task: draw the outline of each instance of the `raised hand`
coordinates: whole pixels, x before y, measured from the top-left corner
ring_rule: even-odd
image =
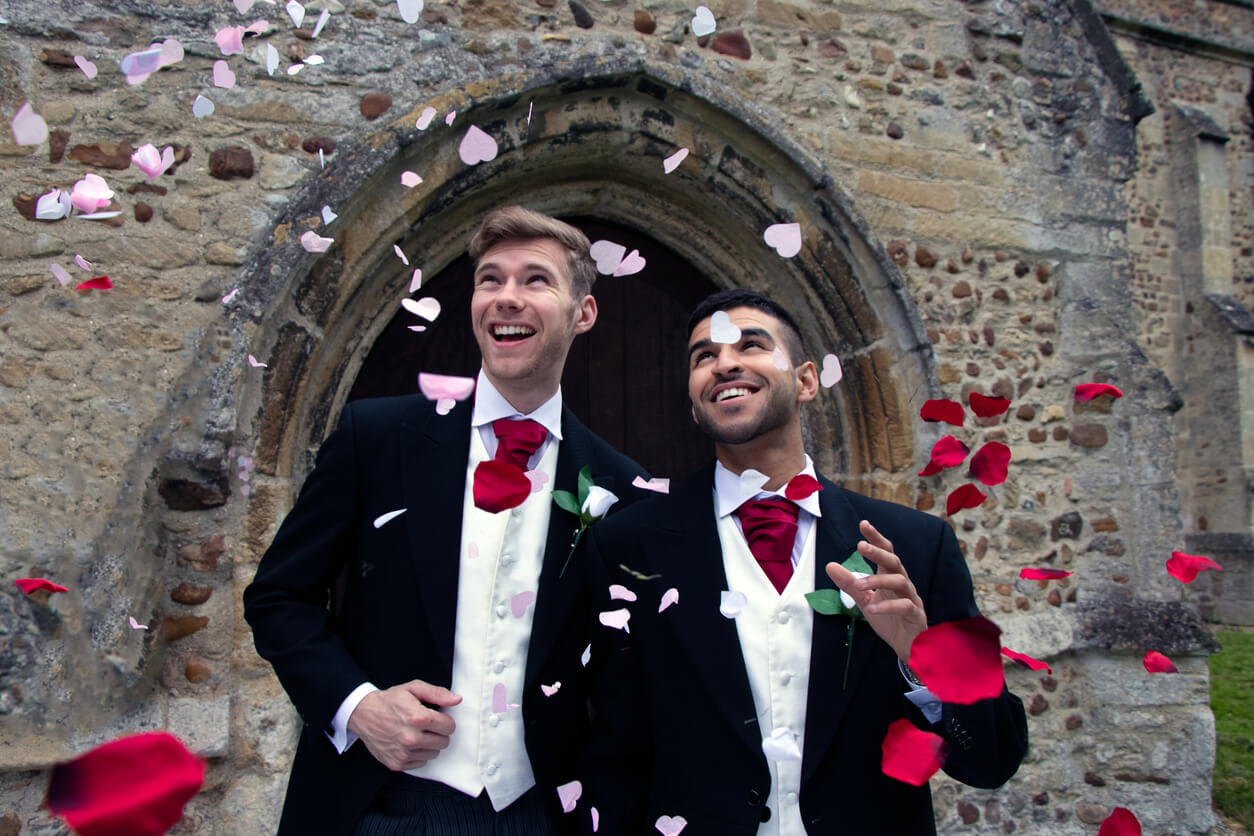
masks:
[[[897,654],[902,661],[908,661],[911,642],[928,627],[924,606],[891,543],[867,521],[860,521],[860,530],[865,540],[858,542],[857,549],[862,556],[879,570],[868,577],[860,579],[834,561],[826,565],[826,571],[834,583],[853,598],[872,628]]]
[[[348,720],[347,728],[362,741],[375,759],[391,770],[402,771],[420,767],[437,756],[449,743],[456,724],[452,718],[428,706],[447,707],[460,703],[462,698],[445,689],[417,679],[385,690],[372,692],[361,700]]]

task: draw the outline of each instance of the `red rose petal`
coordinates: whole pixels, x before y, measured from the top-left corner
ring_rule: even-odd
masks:
[[[974,485],[968,483],[961,486],[950,493],[946,501],[946,514],[950,516],[960,510],[977,507],[987,499],[987,495],[983,493]]]
[[[918,729],[907,718],[900,718],[890,725],[882,744],[882,772],[887,776],[912,785],[921,786],[943,766],[945,741],[940,735]]]
[[[969,393],[968,400],[973,412],[980,418],[993,417],[1003,414],[1012,402],[1006,398],[985,396],[976,392]]]
[[[1034,580],[1054,580],[1064,578],[1073,574],[1073,572],[1055,569],[1029,568],[1022,568],[1018,576],[1023,579]]]
[[[526,500],[531,491],[531,482],[520,467],[510,463],[493,460],[486,460],[477,465],[473,478],[473,496],[475,506],[490,513],[496,513],[516,507]]]
[[[52,771],[45,806],[51,813],[64,819],[70,828],[82,836],[158,836],[165,833],[180,820],[185,803],[199,791],[204,779],[205,764],[183,746],[177,738],[164,731],[124,737],[102,745],[68,762],[55,766]]]
[[[1159,652],[1150,650],[1144,658],[1143,664],[1148,673],[1179,673],[1178,669],[1167,656]]]
[[[1001,654],[1024,666],[1031,670],[1044,670],[1052,675],[1052,669],[1047,663],[1024,654],[1017,652],[1002,646]]]
[[[944,470],[934,462],[930,461],[928,463],[917,475],[921,477],[930,476],[940,472]]]
[[[806,474],[799,474],[788,482],[785,489],[785,498],[794,501],[799,501],[822,489],[817,479]]]
[[[1199,572],[1207,570],[1215,570],[1222,571],[1223,567],[1208,557],[1187,554],[1179,551],[1173,551],[1172,556],[1166,563],[1166,569],[1169,575],[1184,583],[1190,583],[1195,580]]]
[[[908,663],[932,693],[943,702],[967,704],[999,696],[1005,683],[1001,659],[1000,628],[982,615],[970,619],[936,624],[918,635],[911,646]]]
[[[983,483],[990,486],[1000,484],[1006,480],[1011,454],[1010,448],[999,442],[994,441],[987,443],[980,448],[972,458],[969,466],[970,474]]]
[[[920,410],[920,416],[924,421],[935,422],[946,422],[958,426],[962,426],[964,419],[964,411],[962,405],[952,400],[946,399],[928,399]]]
[[[960,441],[951,435],[946,435],[937,441],[932,448],[930,460],[939,467],[944,468],[952,467],[962,463],[965,459],[969,452],[969,448]]]
[[[67,592],[68,588],[42,578],[21,578],[15,580],[15,584],[25,593],[29,595],[34,591],[39,590],[45,590],[51,593]]]
[[[1108,394],[1115,398],[1121,398],[1123,394],[1121,390],[1112,385],[1108,384],[1086,383],[1088,384],[1078,384],[1075,388],[1074,398],[1078,401],[1085,402],[1090,401],[1099,396],[1104,394]]]
[[[1134,814],[1126,808],[1118,807],[1101,823],[1097,836],[1141,836],[1142,832],[1141,824]]]
[[[74,290],[95,289],[111,289],[114,287],[110,280],[107,276],[100,276],[85,281],[76,286]]]

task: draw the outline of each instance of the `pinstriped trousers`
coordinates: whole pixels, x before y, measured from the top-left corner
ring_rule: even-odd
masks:
[[[474,798],[439,782],[398,774],[390,778],[356,826],[353,836],[547,836],[555,830],[537,789],[533,788],[503,810],[495,812],[485,790]]]

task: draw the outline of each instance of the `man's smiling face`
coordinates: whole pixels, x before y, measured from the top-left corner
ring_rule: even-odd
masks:
[[[777,368],[774,360],[776,348],[788,356],[781,332],[786,326],[768,313],[749,307],[737,307],[726,311],[731,323],[740,329],[740,338],[734,343],[717,343],[710,340],[711,320],[707,318],[698,323],[689,338],[688,387],[695,421],[704,432],[719,444],[743,444],[788,425],[796,416],[799,404],[797,371],[794,358],[789,358],[786,369]]]
[[[482,355],[483,368],[489,379],[504,394],[521,390],[556,391],[573,337],[590,329],[596,319],[596,306],[592,296],[574,298],[566,250],[553,239],[503,240],[484,252],[476,268],[471,305],[472,329]]]

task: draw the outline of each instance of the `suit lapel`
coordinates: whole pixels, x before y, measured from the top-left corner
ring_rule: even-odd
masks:
[[[451,685],[461,537],[461,524],[470,438],[472,401],[468,399],[457,404],[449,414],[440,416],[431,411],[425,414],[425,427],[420,419],[406,427],[405,456],[400,464],[405,505],[411,512],[405,515],[423,610],[427,617],[431,637],[443,666],[444,680],[434,684]]]
[[[708,466],[673,493],[668,516],[662,521],[654,552],[650,559],[651,570],[663,574],[658,583],[662,588],[674,587],[679,591],[681,603],[668,609],[665,616],[673,621],[675,634],[691,659],[697,680],[705,684],[715,705],[739,738],[751,749],[760,752],[764,731],[760,727],[735,622],[720,613],[721,593],[728,588],[713,503],[713,466]]]
[[[844,686],[849,618],[841,616],[828,616],[815,613],[813,625],[802,773],[803,785],[831,746],[835,733],[856,690],[871,652],[874,636],[864,624],[859,624],[853,647],[853,656],[848,663],[848,684]],[[841,488],[820,476],[823,491],[819,495],[822,514],[816,527],[815,590],[834,589],[835,585],[825,571],[828,562],[843,562],[855,549],[861,537],[858,527],[859,520]]]

